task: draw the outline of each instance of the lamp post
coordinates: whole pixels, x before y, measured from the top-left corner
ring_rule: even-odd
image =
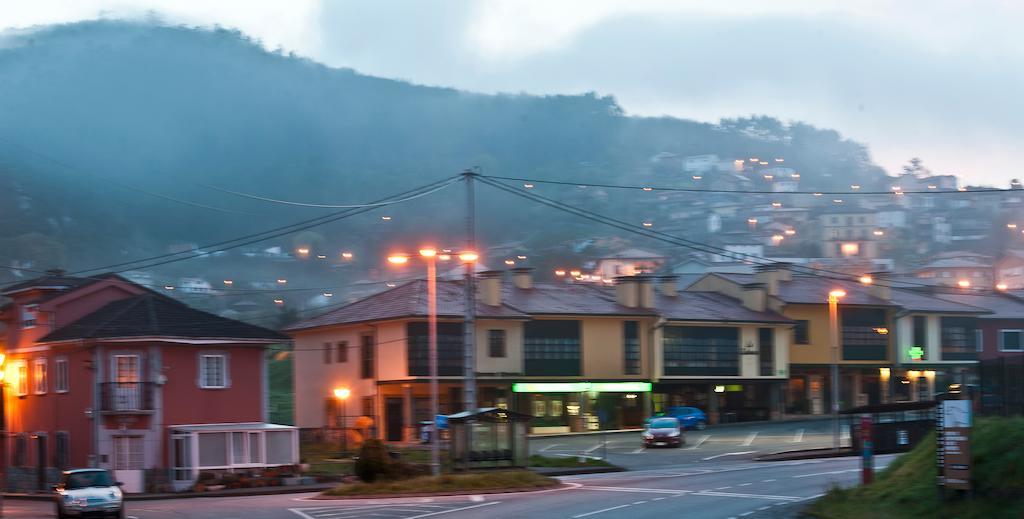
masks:
[[[838,451],[840,446],[839,421],[839,372],[838,368],[839,356],[838,302],[840,298],[845,296],[846,292],[840,288],[829,292],[828,297],[831,352],[831,406],[833,421],[833,450]]]
[[[351,394],[350,388],[335,388],[332,393],[336,399],[340,401],[342,413],[340,422],[342,439],[342,452],[347,454],[347,401]]]
[[[430,248],[424,248],[419,251],[420,256],[424,258],[427,264],[428,310],[428,345],[429,377],[432,427],[431,450],[431,473],[435,476],[440,475],[440,464],[439,441],[437,427],[437,417],[439,413],[437,371],[437,320],[436,291],[436,262],[437,250]],[[393,255],[388,257],[388,261],[394,264],[406,264],[410,258],[406,255]]]

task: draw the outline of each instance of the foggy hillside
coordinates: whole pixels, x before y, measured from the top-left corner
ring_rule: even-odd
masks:
[[[351,70],[329,68],[303,58],[268,51],[240,33],[99,20],[6,35],[0,42],[0,262],[31,261],[39,267],[81,268],[165,252],[171,243],[215,241],[323,214],[327,210],[263,204],[210,189],[210,185],[276,198],[326,204],[355,203],[443,178],[478,165],[485,174],[624,183],[650,181],[673,185],[675,171],[658,171],[649,159],[663,151],[680,156],[714,153],[724,158],[777,155],[803,174],[802,189],[843,187],[856,177],[864,186],[881,185],[885,174],[871,163],[867,150],[832,131],[761,117],[713,125],[671,118],[630,118],[612,97],[590,93],[564,96],[482,95],[365,76]],[[453,189],[389,211],[397,216],[390,226],[380,226],[379,211],[316,230],[325,249],[384,247],[407,236],[457,237],[461,231],[462,191]],[[483,240],[492,243],[548,232],[558,239],[557,226],[536,224],[540,209],[481,190],[480,212]],[[403,212],[437,215],[428,221],[401,218]]]

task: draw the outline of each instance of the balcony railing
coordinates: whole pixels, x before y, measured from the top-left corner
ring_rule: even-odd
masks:
[[[101,384],[101,412],[114,414],[121,413],[145,413],[153,410],[153,392],[155,384],[151,382],[110,382]]]

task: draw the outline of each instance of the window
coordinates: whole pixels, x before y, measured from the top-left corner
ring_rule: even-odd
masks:
[[[38,306],[34,304],[30,305],[26,305],[22,306],[22,329],[29,329],[35,327],[37,323],[38,313]]]
[[[375,373],[374,364],[374,339],[372,335],[363,335],[360,337],[361,343],[360,342],[361,378],[365,379],[374,378]]]
[[[13,465],[20,467],[23,467],[27,465],[28,437],[27,433],[20,433],[15,438],[15,444]]]
[[[69,465],[69,433],[65,431],[57,431],[55,438],[55,454],[54,465],[60,469],[66,469]]]
[[[332,362],[333,356],[332,346],[330,342],[323,342],[323,358],[324,364],[329,364]]]
[[[927,321],[925,316],[913,316],[913,344],[910,346],[915,346],[921,348],[922,354],[920,360],[927,360],[927,340],[926,336],[927,326]]]
[[[55,361],[55,377],[54,390],[59,393],[66,393],[69,389],[69,383],[68,360],[66,357],[58,357]]]
[[[20,360],[16,362],[17,384],[17,395],[22,396],[27,395],[29,386],[27,362],[24,360]]]
[[[39,358],[34,360],[33,365],[33,392],[38,395],[45,394],[47,391],[47,358]]]
[[[983,338],[983,330],[979,329],[976,329],[975,332],[976,337],[975,337],[977,352],[984,352],[983,343],[984,343]]]
[[[506,330],[494,329],[488,331],[488,346],[489,356],[493,358],[502,358],[506,357]]]
[[[774,329],[770,328],[759,328],[759,352],[760,376],[774,376]]]
[[[463,376],[464,356],[464,346],[463,328],[461,323],[437,323],[437,373],[441,376]],[[428,322],[411,322],[406,325],[407,344],[408,376],[429,376],[429,341]]]
[[[731,327],[686,327],[670,326],[664,328],[663,349],[665,375],[739,376],[739,329]]]
[[[200,357],[200,382],[199,386],[202,388],[225,388],[228,386],[227,381],[227,360],[225,355],[221,354],[202,354]]]
[[[641,365],[641,352],[639,334],[639,326],[637,321],[624,321],[624,358],[623,373],[628,375],[639,374]]]
[[[114,470],[140,470],[144,469],[143,445],[143,438],[140,436],[114,436],[113,441],[113,466]],[[202,452],[203,442],[200,440],[200,452]],[[206,435],[200,435],[201,438]]]
[[[373,417],[374,415],[374,402],[373,397],[363,397],[362,402],[362,416]]]
[[[231,432],[232,450],[232,464],[252,464],[261,463],[262,458],[261,454],[259,432]]]
[[[882,329],[888,329],[885,310],[879,309],[857,308],[840,308],[841,324],[842,360],[886,360],[888,351],[888,335],[878,332]]]
[[[809,320],[797,320],[794,329],[794,342],[797,344],[809,344]]]
[[[977,348],[975,343],[977,324],[976,318],[962,317],[941,317],[941,360],[973,360],[977,358]]]
[[[1021,337],[1022,331],[1020,330],[1008,330],[1004,329],[999,331],[999,351],[1024,351],[1024,342]]]
[[[526,375],[569,376],[577,376],[581,375],[580,328],[580,321],[568,320],[543,320],[541,321],[530,321],[524,324],[524,362]]]
[[[336,343],[336,362],[341,363],[347,363],[348,359],[348,341],[340,341]]]

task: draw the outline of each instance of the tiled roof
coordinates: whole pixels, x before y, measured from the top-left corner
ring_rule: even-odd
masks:
[[[978,317],[982,319],[1024,319],[1024,301],[1013,296],[996,294],[941,294],[937,297],[958,303],[986,309],[990,313]]]
[[[288,327],[287,330],[298,330],[326,326],[359,323],[409,317],[424,317],[428,316],[427,293],[427,284],[425,280],[414,280],[354,302],[326,313],[305,320]],[[437,284],[437,309],[439,317],[459,317],[465,314],[465,299],[462,282],[439,280]],[[478,317],[506,318],[525,317],[525,315],[505,305],[494,307],[477,302],[476,308]]]
[[[193,308],[167,297],[151,293],[147,293],[112,302],[81,318],[52,332],[38,341],[43,343],[83,339],[104,339],[142,337],[156,337],[206,339],[223,339],[285,341],[290,339],[286,336],[271,330],[239,321],[228,319]]]
[[[743,322],[786,323],[792,322],[785,317],[771,311],[759,312],[747,309],[740,301],[721,294],[710,292],[683,292],[674,297],[665,296],[659,294],[656,298],[656,305],[659,315],[669,320]]]
[[[589,284],[555,283],[536,283],[532,289],[519,289],[510,283],[503,286],[502,301],[517,310],[526,314],[599,315],[652,315],[656,313],[650,309],[630,308],[617,304],[614,290]]]
[[[909,311],[943,313],[957,313],[984,314],[990,312],[985,308],[946,298],[941,298],[936,294],[923,293],[911,290],[892,289],[891,294],[891,300],[905,310]]]
[[[986,262],[979,262],[961,258],[946,258],[936,260],[921,267],[917,270],[941,268],[991,268],[990,264]]]
[[[779,283],[779,292],[776,297],[785,303],[792,304],[822,304],[826,302],[830,291],[837,289],[842,289],[848,294],[840,301],[845,305],[878,306],[897,306],[892,303],[871,295],[866,287],[857,282],[844,280],[839,280],[815,276],[793,275],[791,281],[783,281]],[[741,284],[756,283],[755,274],[714,273],[713,274]]]

